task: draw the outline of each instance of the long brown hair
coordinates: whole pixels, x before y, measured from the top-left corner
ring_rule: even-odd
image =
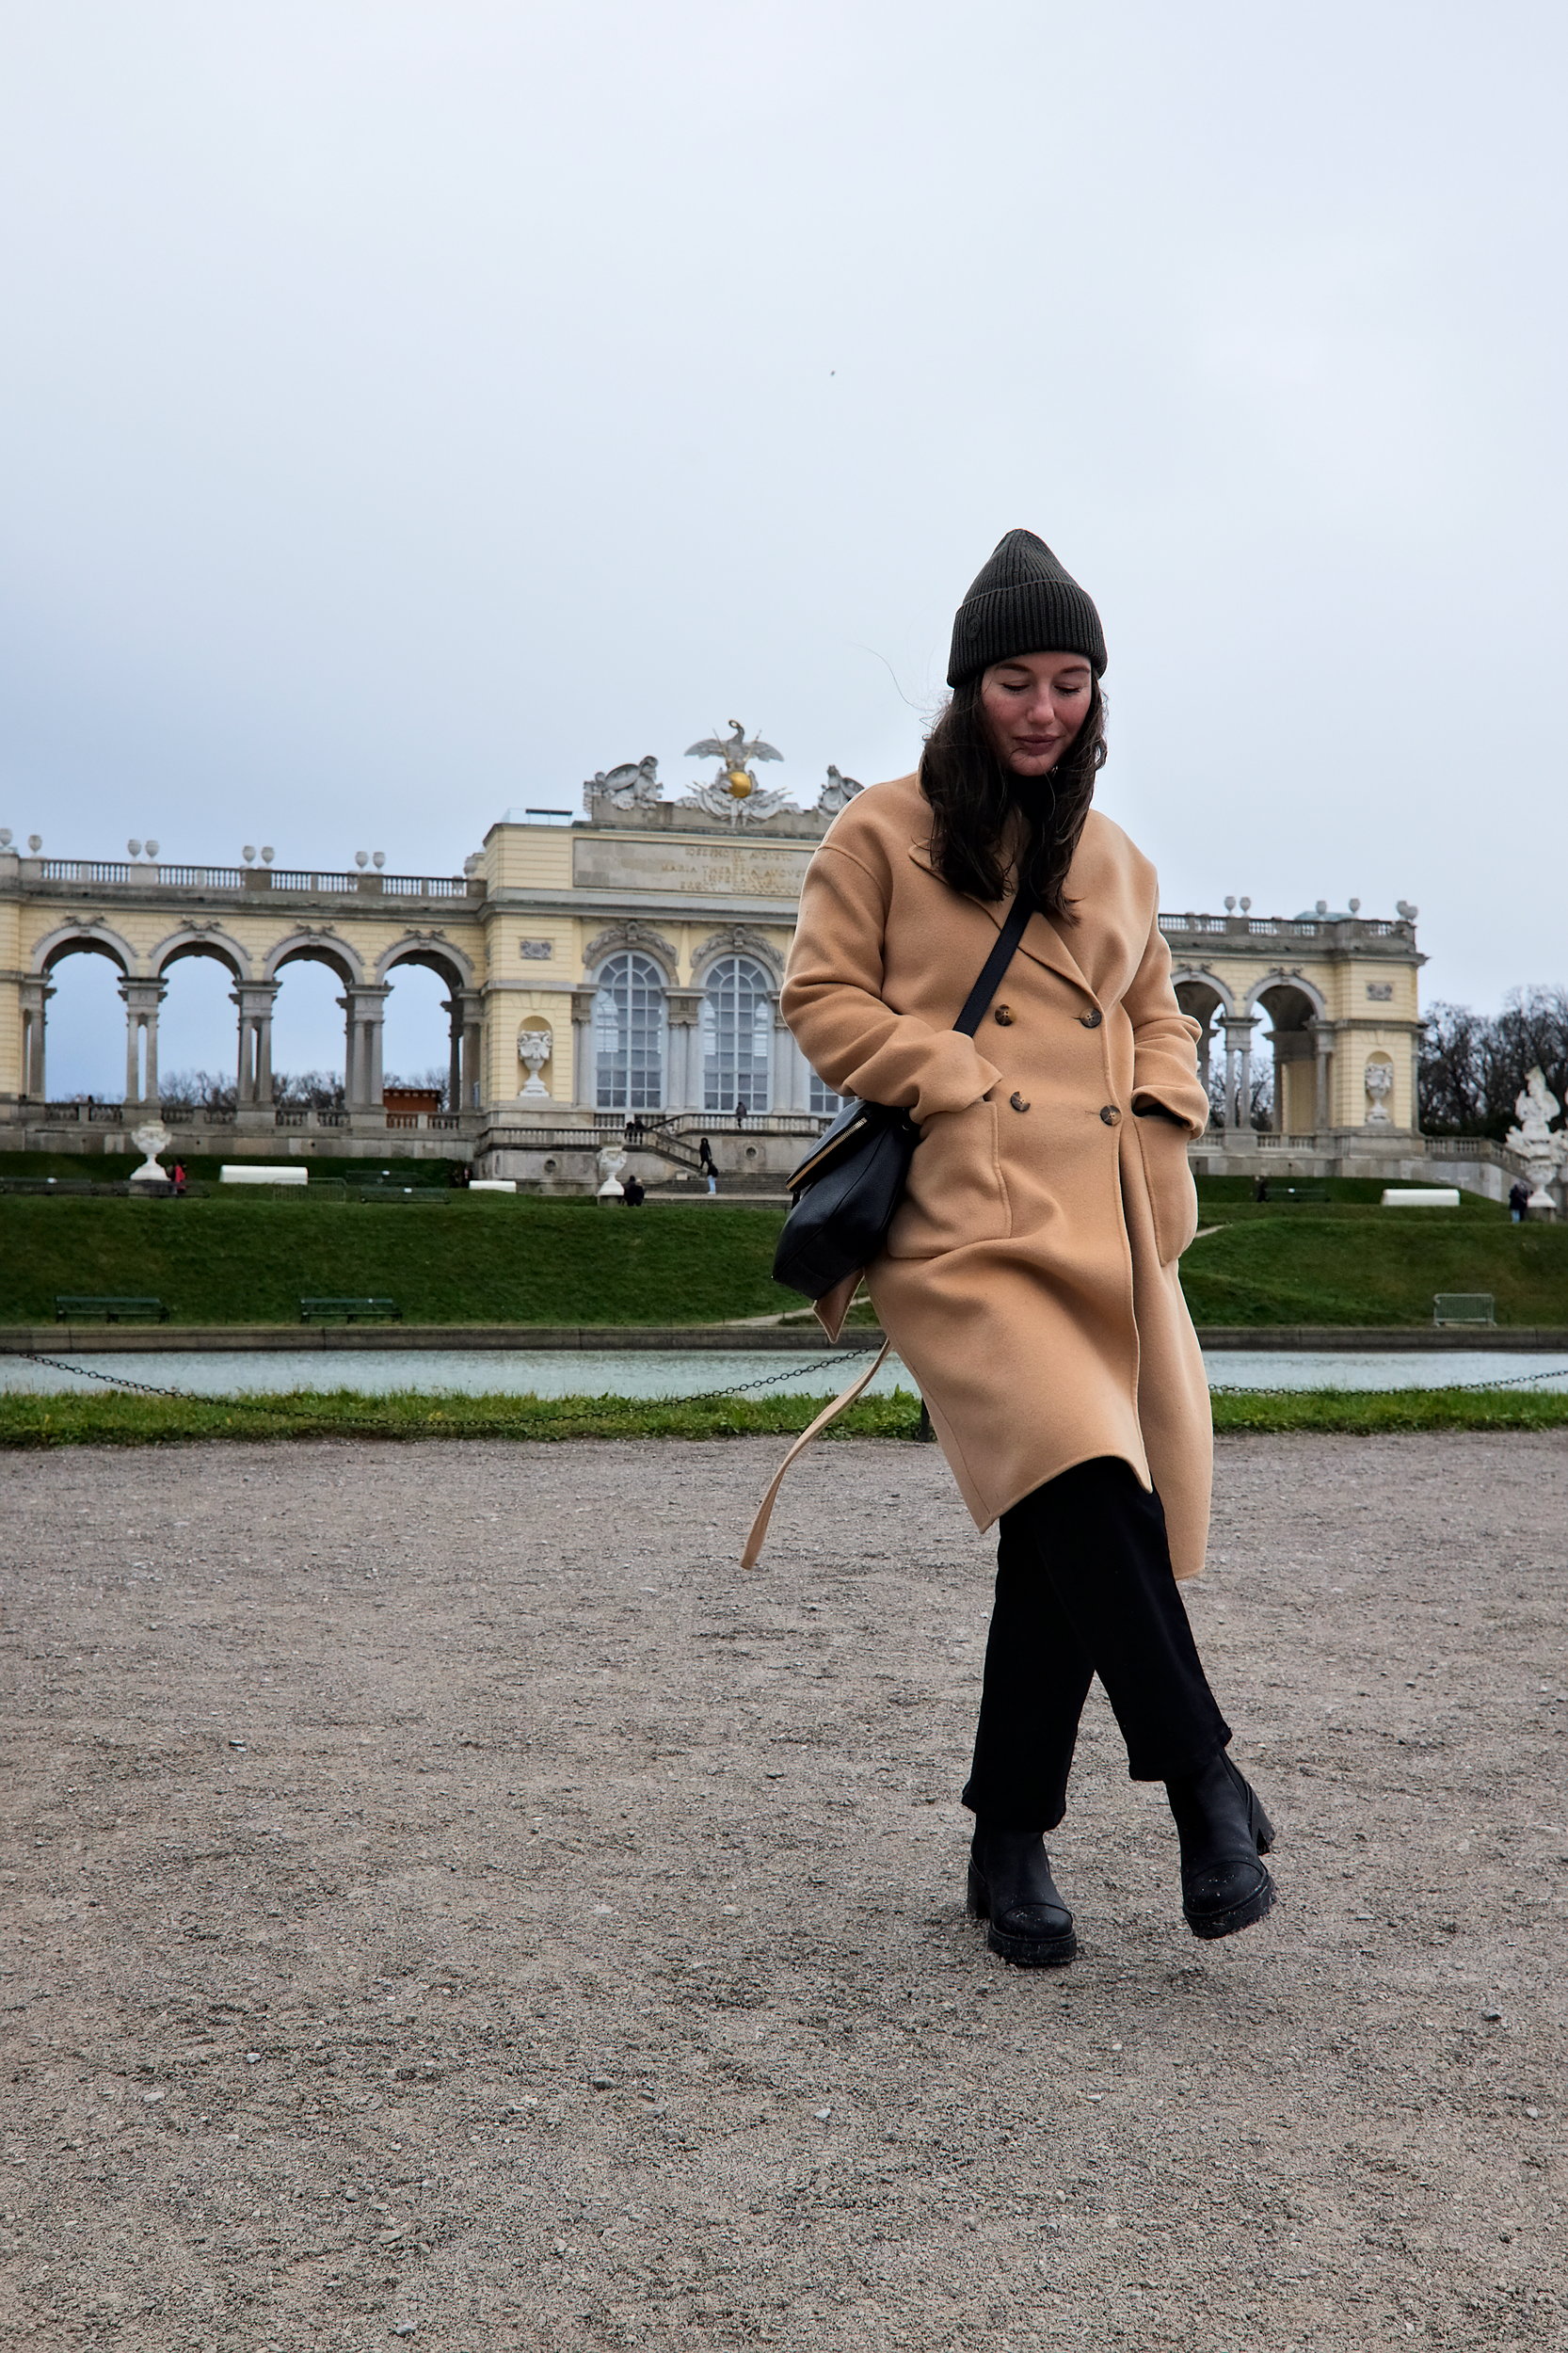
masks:
[[[979,676],[960,683],[932,729],[920,757],[920,783],[933,812],[930,850],[935,871],[952,888],[989,903],[1004,897],[1013,870],[1049,916],[1069,914],[1064,883],[1092,804],[1096,776],[1107,758],[1104,703],[1097,676],[1093,681],[1089,709],[1078,734],[1055,767],[1038,780],[1016,776],[998,756],[984,716]]]

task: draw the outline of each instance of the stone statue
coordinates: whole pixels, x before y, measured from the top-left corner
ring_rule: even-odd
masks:
[[[544,1064],[551,1060],[553,1048],[553,1034],[551,1027],[524,1029],[520,1034],[519,1048],[520,1061],[528,1068],[529,1077],[521,1091],[521,1100],[550,1099],[549,1092],[540,1076]]]
[[[825,814],[836,814],[864,789],[857,780],[842,776],[836,765],[830,763],[816,807]]]
[[[598,1188],[598,1196],[601,1198],[620,1198],[625,1191],[619,1178],[627,1164],[627,1154],[618,1144],[607,1144],[600,1149],[597,1158],[601,1180]]]
[[[1532,1190],[1529,1208],[1555,1211],[1556,1204],[1546,1187],[1560,1176],[1568,1156],[1568,1132],[1552,1130],[1551,1123],[1561,1108],[1548,1086],[1539,1064],[1528,1071],[1525,1089],[1515,1097],[1515,1112],[1520,1124],[1507,1132],[1505,1146],[1525,1162]]]
[[[132,1143],[145,1155],[142,1164],[132,1171],[128,1179],[129,1183],[168,1182],[168,1175],[158,1163],[157,1155],[169,1149],[173,1142],[172,1133],[161,1120],[150,1120],[132,1131]]]
[[[1394,1069],[1390,1062],[1368,1058],[1365,1067],[1365,1087],[1369,1105],[1365,1124],[1368,1126],[1391,1124],[1389,1102],[1394,1089]]]
[[[730,737],[711,736],[688,747],[686,758],[715,758],[722,763],[716,776],[692,789],[687,804],[701,807],[710,816],[728,817],[732,824],[755,822],[788,804],[785,791],[760,789],[750,761],[782,760],[783,754],[761,739],[747,739],[743,723],[730,720]]]
[[[608,772],[600,771],[583,786],[585,795],[606,798],[614,808],[627,808],[658,803],[662,797],[663,786],[657,775],[658,762],[654,755],[646,755],[640,761],[621,763]]]

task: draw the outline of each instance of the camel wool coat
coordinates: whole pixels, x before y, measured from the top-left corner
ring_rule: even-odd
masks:
[[[1204,1365],[1178,1280],[1178,1258],[1194,1236],[1198,1209],[1185,1147],[1209,1118],[1194,1052],[1198,1026],[1178,1010],[1159,920],[1156,871],[1114,823],[1092,810],[1066,879],[1067,917],[1033,916],[974,1040],[952,1030],[1007,914],[941,882],[929,862],[930,810],[914,776],[865,789],[837,818],[808,867],[783,993],[782,1013],[811,1065],[839,1092],[911,1111],[920,1128],[904,1196],[867,1282],[882,1324],[918,1384],[968,1506],[982,1529],[1041,1484],[1085,1459],[1119,1455],[1162,1497],[1177,1577],[1197,1575],[1205,1560],[1211,1475],[1211,1419]]]

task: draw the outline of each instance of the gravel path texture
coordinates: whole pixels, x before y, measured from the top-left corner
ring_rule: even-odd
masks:
[[[1160,1790],[1129,1785],[1108,1708],[1092,1696],[1066,1825],[1051,1843],[1083,1949],[1066,1972],[1010,1971],[963,1913],[961,1785],[976,1700],[991,1568],[934,1449],[863,1441],[825,1445],[792,1477],[759,1572],[734,1565],[740,1535],[779,1442],[281,1446],[12,1454],[0,1463],[6,1575],[5,2105],[0,2112],[0,2329],[7,2345],[147,2353],[774,2347],[795,2353],[1009,2353],[1061,2345],[1225,2353],[1568,2345],[1563,2159],[1567,1451],[1555,1435],[1222,1440],[1213,1567],[1189,1602],[1242,1761],[1277,1822],[1275,1914],[1230,1942],[1200,1946],[1180,1922],[1174,1838]]]

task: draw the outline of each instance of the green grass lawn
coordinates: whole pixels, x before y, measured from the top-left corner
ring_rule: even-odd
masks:
[[[300,1393],[270,1400],[143,1398],[106,1391],[62,1397],[0,1397],[0,1449],[189,1443],[206,1440],[268,1441],[319,1437],[387,1440],[492,1438],[548,1441],[626,1437],[691,1439],[798,1433],[822,1408],[821,1397],[709,1398],[698,1402],[577,1398],[543,1401],[513,1396],[358,1395],[352,1392]],[[1568,1395],[1442,1389],[1389,1392],[1272,1392],[1213,1399],[1215,1430],[1257,1434],[1301,1432],[1368,1435],[1442,1430],[1529,1431],[1568,1427]],[[824,1434],[827,1441],[857,1435],[912,1442],[919,1424],[919,1399],[902,1392],[858,1402]]]
[[[0,1195],[0,1322],[51,1322],[56,1292],[131,1292],[161,1295],[177,1323],[296,1322],[300,1294],[391,1294],[412,1323],[696,1324],[777,1312],[802,1304],[770,1279],[780,1213],[776,1206],[680,1204],[632,1212],[588,1199],[450,1193],[432,1205],[260,1196],[235,1191],[184,1201]],[[1185,1288],[1198,1323],[1251,1326],[1429,1324],[1436,1290],[1492,1291],[1501,1324],[1568,1325],[1568,1227],[1512,1225],[1498,1206],[1469,1196],[1460,1211],[1383,1211],[1348,1193],[1326,1204],[1279,1207],[1229,1198],[1203,1186],[1203,1221],[1219,1228],[1195,1243],[1182,1265]]]

